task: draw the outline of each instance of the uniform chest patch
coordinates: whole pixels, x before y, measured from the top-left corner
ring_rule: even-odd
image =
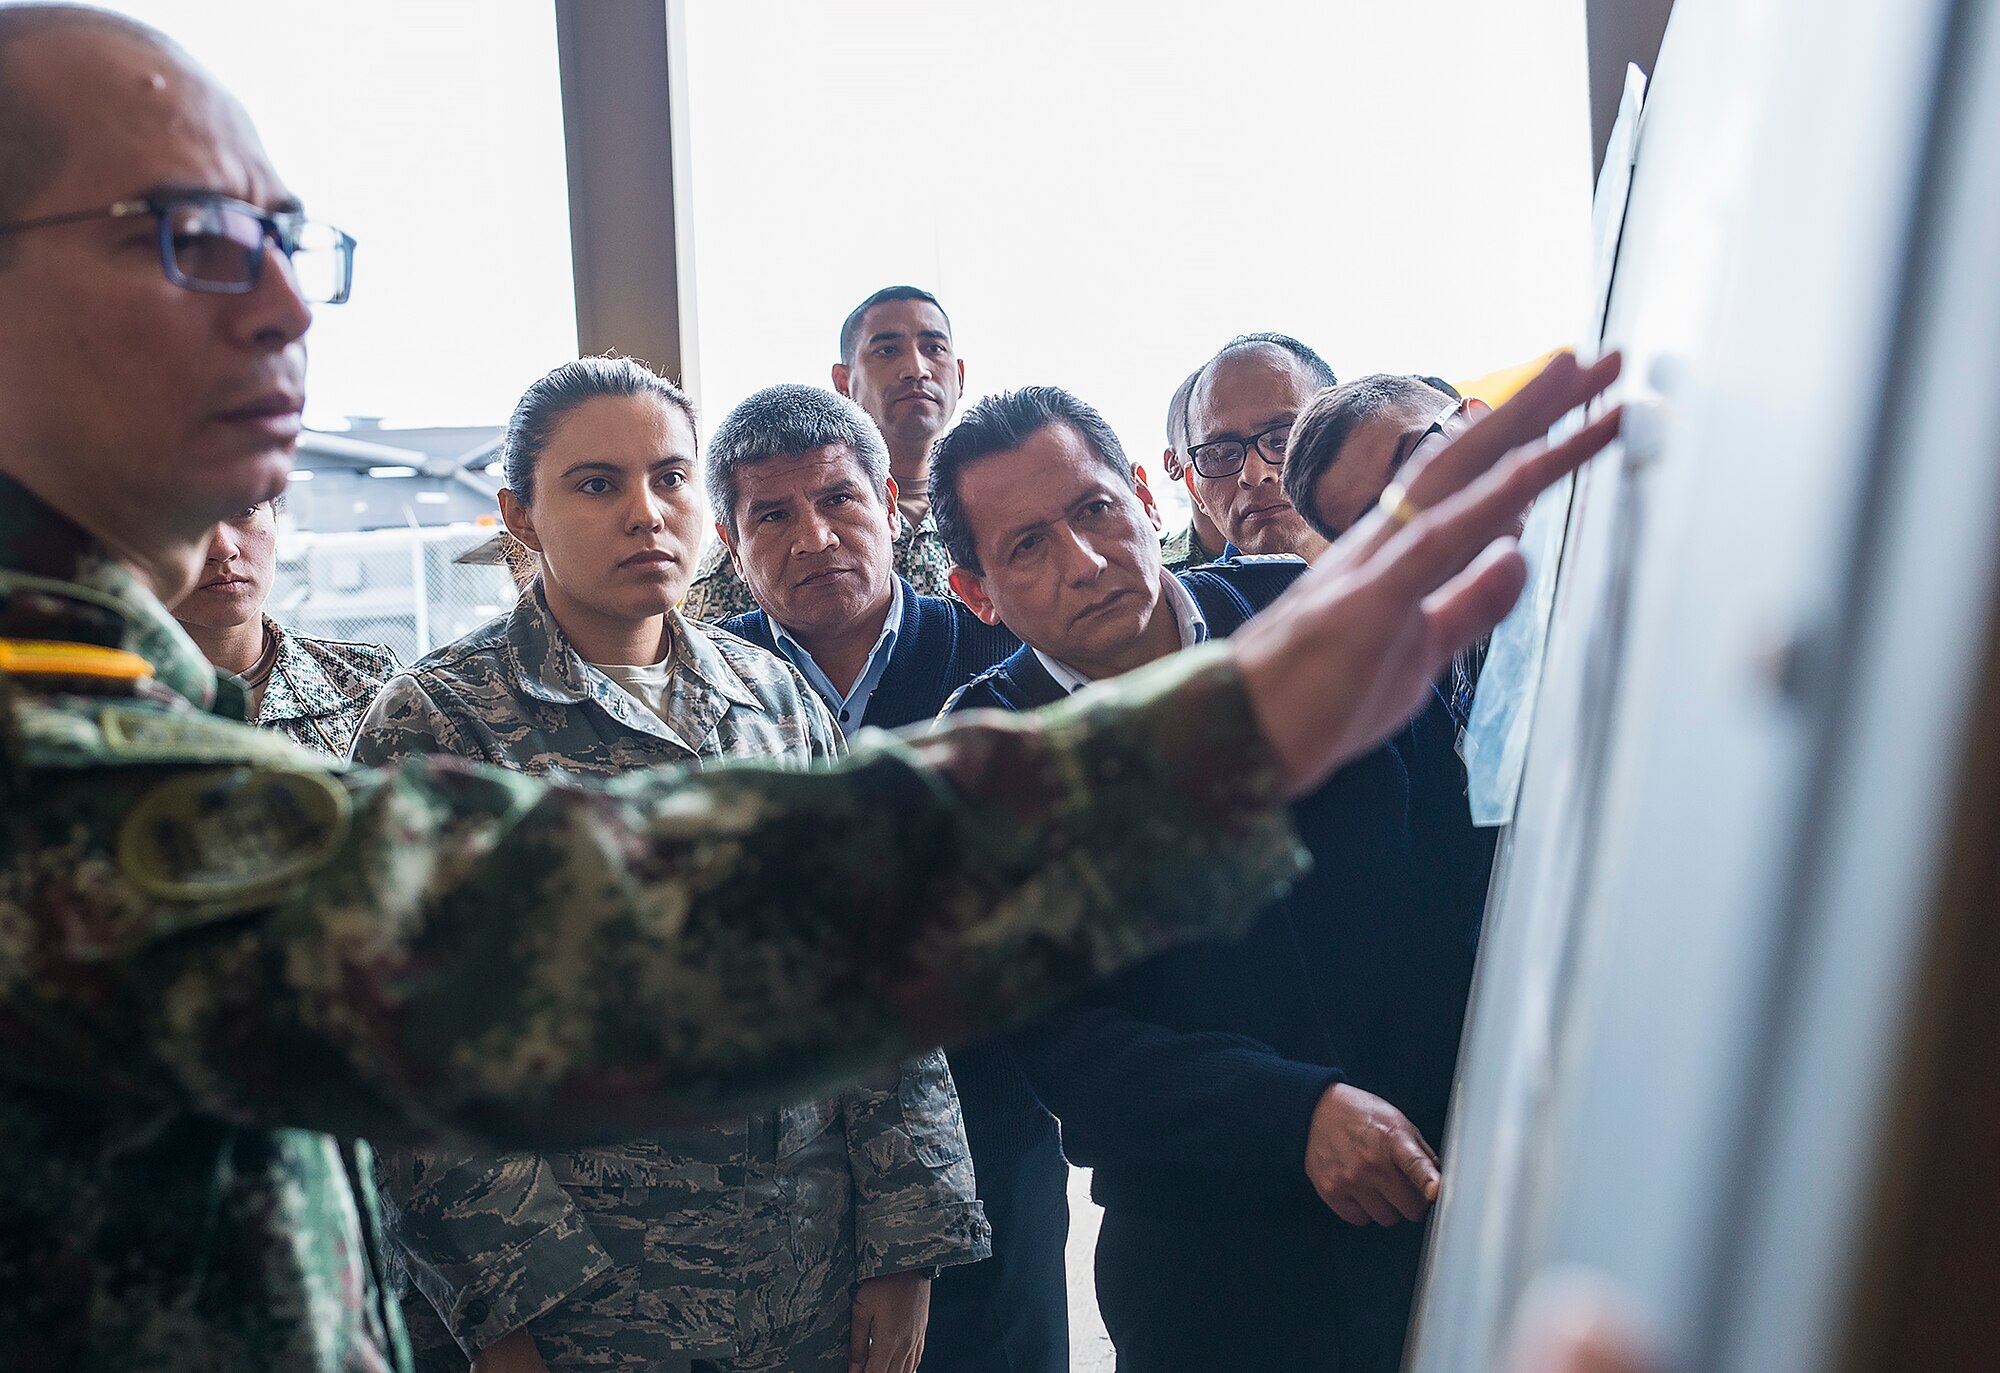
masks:
[[[329,776],[318,771],[245,768],[218,768],[174,776],[147,791],[127,815],[119,832],[118,868],[143,892],[172,901],[237,903],[276,894],[323,863],[344,837],[350,819],[346,792]]]

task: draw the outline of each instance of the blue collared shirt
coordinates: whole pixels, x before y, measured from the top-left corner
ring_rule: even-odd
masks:
[[[900,579],[891,577],[892,595],[881,634],[851,690],[843,697],[807,650],[774,618],[770,620],[775,641],[825,703],[845,736],[849,736],[861,726],[871,700],[892,657],[903,613],[903,593]]]

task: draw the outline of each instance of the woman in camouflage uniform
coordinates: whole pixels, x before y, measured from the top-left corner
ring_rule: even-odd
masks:
[[[384,1160],[410,1273],[458,1347],[444,1341],[419,1301],[408,1302],[411,1328],[438,1368],[474,1355],[477,1373],[519,1369],[846,1370],[851,1348],[871,1373],[909,1373],[920,1355],[931,1270],[985,1256],[989,1244],[948,1071],[936,1053],[836,1096],[681,1133],[556,1155],[472,1155],[406,1150]],[[525,394],[508,429],[502,513],[511,532],[538,557],[540,573],[511,612],[393,678],[364,721],[355,757],[374,765],[418,753],[448,752],[537,774],[613,774],[671,761],[734,756],[807,762],[843,752],[840,733],[789,664],[732,636],[689,624],[677,611],[703,527],[691,408],[679,391],[631,360],[591,358],[556,369]]]
[[[401,666],[395,654],[386,646],[310,637],[283,627],[263,612],[273,587],[277,518],[285,498],[280,496],[218,523],[209,540],[201,580],[173,608],[174,616],[213,665],[240,678],[246,689],[248,722],[273,730],[312,750],[346,758],[367,706],[386,679]]]

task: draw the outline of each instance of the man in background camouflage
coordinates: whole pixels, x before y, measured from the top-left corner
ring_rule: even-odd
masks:
[[[831,367],[832,388],[860,405],[886,439],[897,496],[896,533],[891,548],[892,571],[925,595],[950,598],[951,560],[928,509],[929,446],[951,423],[964,389],[964,362],[956,353],[951,324],[934,294],[913,286],[890,286],[872,293],[844,319],[839,336],[839,360]],[[682,608],[689,617],[716,622],[754,612],[759,608],[728,547],[719,539],[705,553]]]
[[[82,8],[0,7],[0,1171],[0,1350],[21,1370],[407,1369],[400,1318],[383,1296],[372,1182],[341,1156],[340,1137],[544,1148],[624,1137],[776,1100],[1009,1023],[1158,948],[1239,930],[1301,863],[1284,805],[1397,727],[1452,652],[1486,633],[1520,593],[1519,555],[1493,545],[1533,494],[1609,441],[1616,412],[1559,445],[1511,453],[1610,382],[1617,366],[1563,360],[1408,479],[1412,505],[1355,531],[1270,615],[1233,639],[1037,717],[973,722],[928,738],[875,743],[829,773],[647,771],[589,791],[443,759],[342,773],[288,741],[241,725],[243,697],[205,662],[163,607],[195,584],[213,523],[281,492],[299,427],[309,277],[324,299],[344,296],[340,241],[302,224],[240,107],[166,39],[125,19]]]
[[[680,1355],[699,1355],[731,1370],[847,1366],[851,1310],[922,1302],[888,1287],[929,1284],[931,1269],[985,1258],[990,1249],[956,1094],[942,1053],[937,1051],[829,1097],[616,1145],[546,1155],[471,1153],[425,1148],[392,1151],[384,1160],[396,1231],[421,1292],[403,1306],[425,1366],[451,1367],[511,1339],[520,1367],[649,1371]],[[557,622],[538,580],[510,612],[393,677],[363,724],[354,759],[369,766],[446,752],[533,774],[609,777],[644,767],[735,757],[801,763],[844,755],[844,736],[797,672],[776,655],[669,613],[667,676],[626,689],[634,669],[587,663]],[[440,1352],[421,1347],[440,1314],[457,1343]]]
[[[264,613],[275,573],[276,516],[283,507],[282,495],[217,524],[208,544],[201,579],[174,607],[175,617],[212,665],[242,679],[247,689],[248,722],[282,734],[309,749],[343,759],[349,751],[364,712],[380,686],[400,665],[388,647],[309,637],[285,628]]]

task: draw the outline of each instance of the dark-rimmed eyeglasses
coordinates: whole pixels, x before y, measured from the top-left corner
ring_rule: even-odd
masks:
[[[300,294],[308,303],[343,304],[350,296],[355,238],[330,225],[309,219],[297,211],[267,212],[246,202],[211,192],[136,197],[105,207],[0,224],[0,235],[71,223],[151,215],[157,217],[160,263],[169,282],[192,291],[216,294],[246,294],[257,289],[269,244],[276,247],[287,263]]]
[[[1449,437],[1444,426],[1465,409],[1465,402],[1461,400],[1436,416],[1422,433],[1402,453],[1391,468],[1391,475],[1420,457],[1427,457],[1442,448]]]
[[[1217,479],[1235,475],[1243,469],[1252,448],[1259,449],[1266,462],[1274,466],[1282,466],[1294,420],[1288,419],[1246,439],[1224,438],[1189,447],[1187,455],[1196,472],[1204,478]]]

